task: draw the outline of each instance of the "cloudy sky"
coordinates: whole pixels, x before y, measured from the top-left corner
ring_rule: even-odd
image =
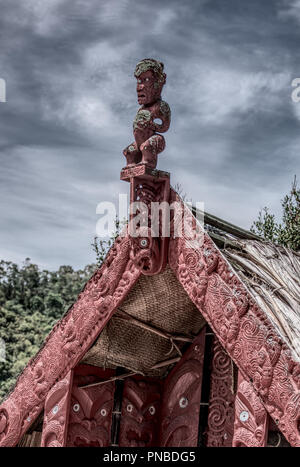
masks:
[[[163,96],[172,109],[172,126],[166,135],[167,148],[159,158],[159,168],[172,172],[172,184],[180,183],[187,196],[195,201],[204,201],[207,211],[248,229],[261,207],[267,205],[279,216],[280,200],[289,189],[294,174],[300,174],[300,104],[292,101],[292,80],[300,76],[300,0],[186,0],[0,0],[0,77],[7,83],[7,102],[0,105],[0,258],[21,263],[27,256],[44,268],[54,269],[63,264],[81,267],[95,260],[91,247],[97,221],[96,206],[101,201],[117,201],[119,193],[128,193],[128,184],[119,181],[119,173],[124,164],[123,148],[132,141],[132,123],[137,107],[133,70],[137,61],[148,56],[164,61],[167,80]]]

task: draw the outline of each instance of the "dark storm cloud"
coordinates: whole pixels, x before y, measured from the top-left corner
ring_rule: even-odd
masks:
[[[21,262],[27,255],[43,266],[53,268],[65,263],[80,267],[93,260],[90,243],[94,234],[96,221],[95,207],[101,200],[116,201],[119,192],[127,192],[128,186],[118,181],[119,171],[124,164],[122,150],[131,140],[131,123],[137,108],[133,72],[136,62],[144,57],[152,56],[164,61],[168,77],[164,95],[172,110],[172,125],[166,137],[167,148],[160,158],[159,167],[171,171],[173,184],[179,182],[187,196],[195,201],[204,201],[208,210],[248,229],[259,209],[267,204],[279,214],[279,201],[288,189],[294,173],[299,173],[299,145],[300,105],[291,101],[291,80],[299,76],[300,0],[242,2],[238,0],[153,1],[115,0],[48,0],[0,1],[0,76],[7,81],[7,103],[0,103],[0,211],[1,219],[0,242],[0,257]]]

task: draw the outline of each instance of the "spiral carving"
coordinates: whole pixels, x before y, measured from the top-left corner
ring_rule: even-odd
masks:
[[[225,376],[226,378],[226,373],[229,369],[230,366],[231,368],[231,363],[230,359],[222,347],[220,346],[215,352],[213,358],[213,362],[212,362],[215,374],[221,378]]]
[[[225,406],[226,400],[223,398],[216,398],[210,405],[209,411],[208,422],[208,426],[210,430],[214,431],[215,435],[223,432],[226,421],[227,411]]]
[[[234,396],[232,391],[233,379],[233,366],[230,358],[216,338],[215,337],[213,345],[213,351],[211,377],[211,385],[209,403],[207,438],[207,446],[231,446],[233,434],[234,400]]]

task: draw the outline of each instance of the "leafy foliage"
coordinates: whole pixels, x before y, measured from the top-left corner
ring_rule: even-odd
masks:
[[[282,217],[282,223],[277,223],[274,215],[270,213],[267,207],[260,211],[258,218],[252,225],[251,230],[262,237],[275,243],[283,245],[296,251],[300,251],[300,190],[297,184],[297,180],[295,176],[290,193],[285,196],[281,203],[283,212]]]
[[[103,262],[104,261],[107,254],[107,253],[112,246],[114,242],[119,235],[123,227],[127,224],[127,220],[120,221],[117,216],[115,223],[115,229],[110,238],[106,239],[98,238],[100,237],[95,236],[92,244],[92,248],[95,253],[96,257],[97,266],[100,267]]]
[[[36,354],[55,323],[68,309],[74,302],[81,290],[96,268],[96,265],[88,265],[82,270],[75,271],[71,266],[61,266],[58,271],[52,272],[41,270],[27,258],[22,267],[10,262],[0,261],[0,399],[10,390],[19,375],[31,357]],[[5,359],[4,356],[4,347],[5,343]]]

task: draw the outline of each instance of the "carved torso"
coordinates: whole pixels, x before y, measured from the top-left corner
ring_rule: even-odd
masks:
[[[146,106],[142,105],[139,109],[134,120],[133,125],[133,132],[136,143],[139,148],[143,142],[144,142],[156,133],[162,133],[166,132],[169,128],[170,124],[170,116],[171,114],[169,105],[163,100],[159,100],[150,106]],[[161,123],[154,121],[157,119],[161,120]]]

